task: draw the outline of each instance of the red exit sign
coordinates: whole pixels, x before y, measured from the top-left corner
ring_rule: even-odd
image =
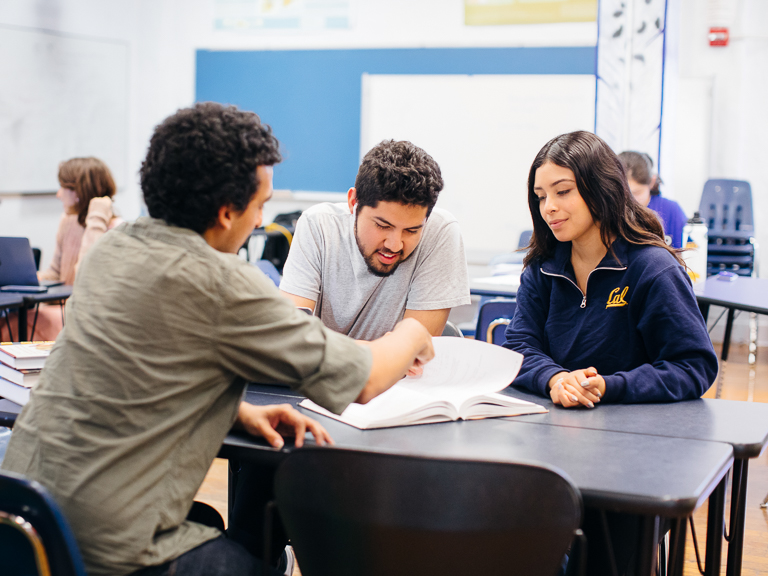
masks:
[[[711,27],[709,30],[708,38],[710,46],[727,46],[729,39],[729,31],[727,27]]]

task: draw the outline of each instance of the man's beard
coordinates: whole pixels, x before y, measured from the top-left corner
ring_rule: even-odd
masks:
[[[405,258],[395,261],[388,270],[384,271],[376,268],[376,260],[375,260],[378,250],[374,250],[370,255],[366,255],[360,241],[357,230],[357,216],[356,214],[354,226],[354,233],[356,242],[361,255],[363,258],[370,273],[379,277],[386,277],[390,276],[395,272],[399,265],[412,256],[415,250]],[[402,254],[401,250],[398,254]]]

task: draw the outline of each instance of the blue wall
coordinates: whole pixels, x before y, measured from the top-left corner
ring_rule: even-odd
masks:
[[[284,160],[275,170],[275,187],[282,189],[345,192],[354,182],[360,156],[361,74],[595,74],[596,49],[592,47],[566,47],[562,48],[493,48],[399,49],[251,51],[197,51],[196,100],[221,102],[257,112],[265,123],[271,125],[282,146]]]

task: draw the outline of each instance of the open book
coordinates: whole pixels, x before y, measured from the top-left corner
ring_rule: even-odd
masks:
[[[509,385],[518,373],[522,363],[522,354],[501,347],[475,340],[452,337],[434,337],[435,358],[427,364],[421,377],[407,377],[365,405],[351,403],[341,415],[335,415],[307,399],[301,402],[300,406],[361,429],[369,429],[459,420],[475,419],[547,412],[542,406],[497,393]]]

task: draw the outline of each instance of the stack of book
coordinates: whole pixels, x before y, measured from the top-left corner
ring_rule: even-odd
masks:
[[[0,343],[0,396],[18,404],[23,405],[28,402],[31,389],[40,377],[40,373],[54,343],[50,341],[43,342],[11,343]]]

